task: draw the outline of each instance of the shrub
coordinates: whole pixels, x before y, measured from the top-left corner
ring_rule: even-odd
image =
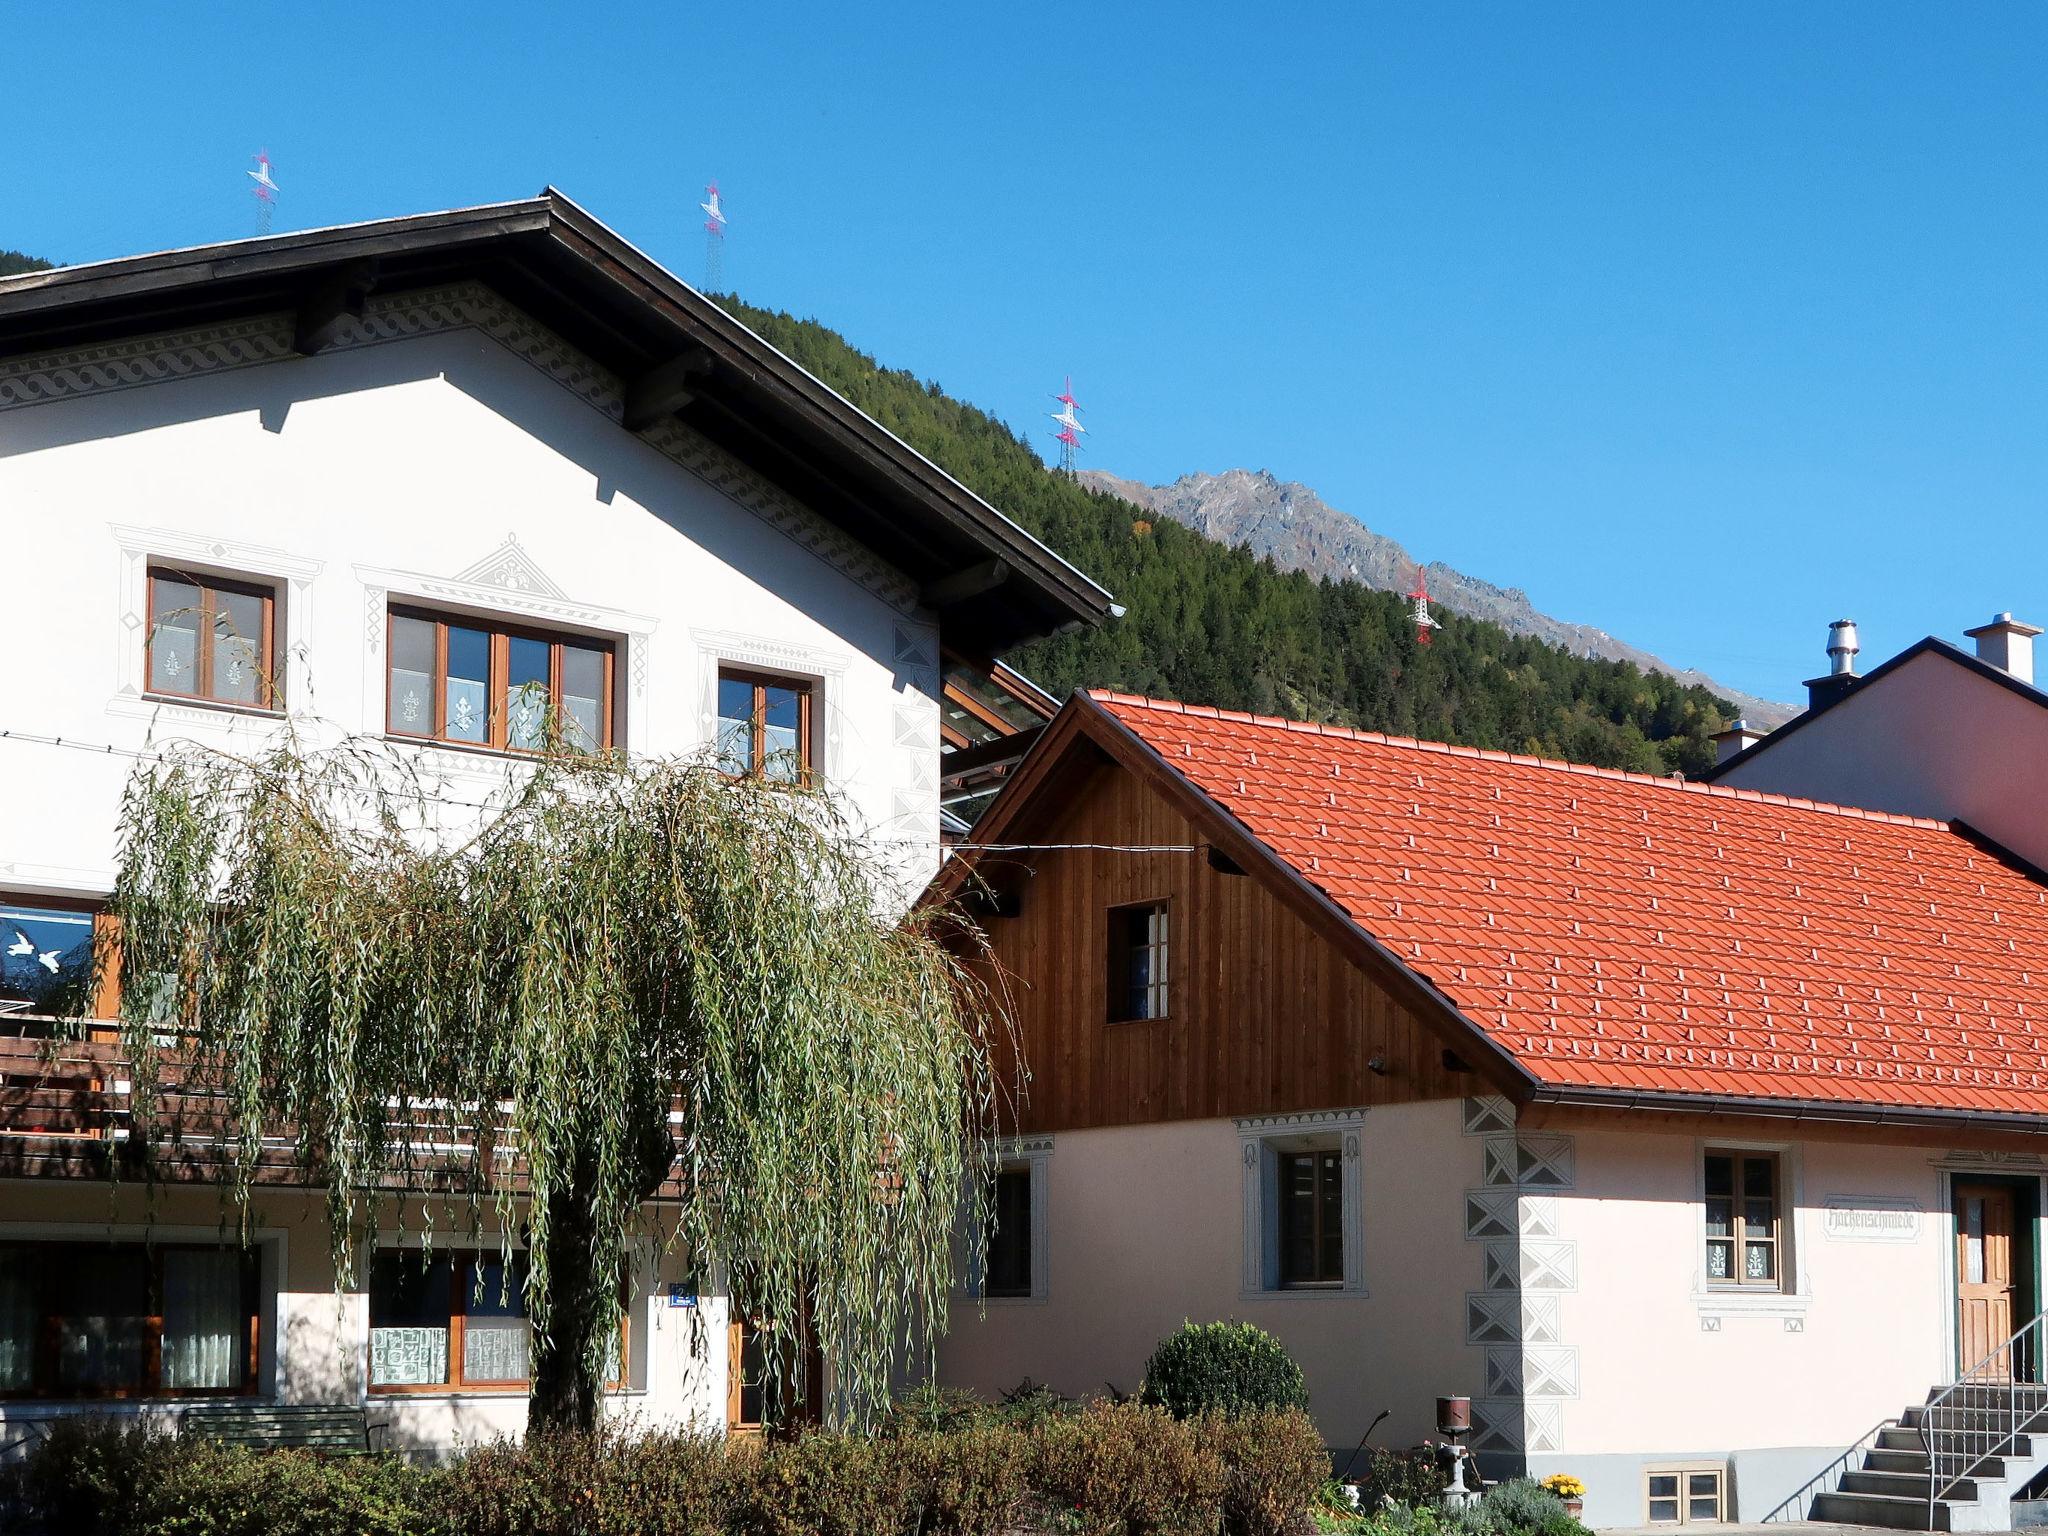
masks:
[[[1562,1500],[1554,1493],[1529,1480],[1517,1479],[1497,1484],[1485,1492],[1480,1504],[1493,1530],[1505,1536],[1578,1536],[1586,1529],[1566,1509]]]
[[[1450,1478],[1436,1447],[1426,1445],[1405,1451],[1377,1448],[1373,1450],[1361,1480],[1362,1504],[1368,1511],[1388,1502],[1405,1507],[1430,1506],[1436,1503]]]
[[[636,1536],[642,1530],[668,1536],[718,1536],[724,1527],[736,1474],[735,1459],[718,1441],[682,1432],[628,1433],[609,1425],[593,1433],[536,1434],[522,1444],[501,1440],[476,1448],[443,1474],[440,1498],[451,1527],[465,1536]]]
[[[916,1528],[927,1536],[994,1536],[1015,1526],[1028,1500],[1033,1448],[1026,1434],[1005,1426],[983,1423],[944,1434],[917,1435],[897,1442],[922,1509]]]
[[[1320,1432],[1306,1413],[1298,1409],[1267,1409],[1233,1418],[1212,1414],[1196,1422],[1198,1441],[1217,1455],[1227,1469],[1222,1511],[1224,1536],[1287,1536],[1300,1529],[1330,1471],[1330,1460]]]
[[[736,1488],[730,1529],[739,1536],[884,1536],[906,1530],[922,1491],[913,1485],[909,1459],[900,1453],[898,1442],[819,1432],[763,1448],[749,1476]]]
[[[996,1421],[1022,1428],[1034,1427],[1049,1418],[1070,1416],[1080,1411],[1079,1403],[1028,1377],[1016,1386],[1005,1391],[989,1411]]]
[[[952,1433],[986,1421],[990,1410],[973,1393],[926,1382],[900,1395],[893,1401],[880,1429],[885,1436],[896,1436],[912,1433]]]
[[[328,1458],[297,1450],[259,1451],[188,1439],[176,1441],[177,1455],[165,1461],[115,1526],[125,1536],[450,1536],[431,1493],[437,1476],[390,1457]]]
[[[121,1421],[95,1416],[56,1419],[20,1470],[16,1486],[32,1514],[52,1530],[86,1536],[119,1531],[119,1522],[133,1510],[140,1490],[157,1480],[180,1455],[180,1446],[163,1429],[144,1421]]]
[[[1189,1324],[1160,1343],[1145,1366],[1144,1401],[1162,1406],[1178,1418],[1192,1418],[1212,1411],[1233,1415],[1265,1408],[1307,1408],[1308,1396],[1301,1370],[1275,1338],[1250,1324],[1235,1323]]]
[[[1075,1416],[1048,1417],[1035,1428],[1035,1484],[1067,1516],[1081,1536],[1212,1536],[1228,1474],[1218,1454],[1199,1443],[1193,1429],[1153,1405],[1097,1403]]]

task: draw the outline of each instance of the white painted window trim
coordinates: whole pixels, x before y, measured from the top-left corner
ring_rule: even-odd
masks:
[[[1804,1321],[1812,1302],[1808,1247],[1818,1237],[1804,1197],[1802,1148],[1798,1142],[1707,1136],[1694,1140],[1692,1154],[1693,1213],[1691,1301],[1701,1318],[1742,1317],[1772,1317]],[[1782,1211],[1781,1262],[1786,1240],[1790,1240],[1790,1266],[1789,1285],[1774,1291],[1745,1291],[1737,1287],[1709,1287],[1705,1271],[1706,1233],[1704,1162],[1709,1149],[1777,1154],[1786,1187],[1779,1193]]]
[[[310,668],[314,581],[325,562],[247,541],[182,531],[109,524],[119,552],[115,634],[116,674],[107,712],[118,717],[159,719],[228,736],[269,735],[281,717],[269,711],[147,694],[146,653],[149,608],[148,567],[157,562],[197,573],[274,584],[281,631],[277,643],[285,684],[284,715],[297,717],[313,711],[315,682]]]
[[[1242,1194],[1240,1299],[1326,1300],[1367,1296],[1363,1207],[1362,1130],[1365,1108],[1326,1112],[1236,1119],[1239,1137]],[[1342,1152],[1342,1234],[1344,1250],[1343,1284],[1333,1287],[1287,1288],[1278,1284],[1279,1262],[1278,1205],[1278,1158],[1282,1152],[1335,1149]]]
[[[289,1232],[282,1228],[259,1227],[250,1236],[249,1247],[258,1252],[258,1306],[269,1313],[259,1353],[255,1401],[274,1401],[280,1396],[287,1367],[286,1348],[289,1259]],[[18,1241],[121,1242],[238,1246],[224,1237],[220,1225],[161,1224],[125,1222],[112,1223],[0,1222],[0,1240]],[[111,1401],[104,1399],[54,1400],[22,1399],[0,1404],[0,1423],[8,1410],[18,1413],[33,1406],[39,1418],[47,1411],[93,1414],[134,1411],[175,1413],[187,1403],[252,1401],[244,1398],[192,1399],[138,1397]]]
[[[720,669],[727,667],[788,678],[812,689],[813,773],[825,785],[840,785],[847,780],[844,733],[840,719],[850,658],[842,653],[766,637],[725,632],[697,631],[700,717],[698,739],[707,754],[716,748],[718,721],[718,685]]]
[[[1030,1137],[1005,1140],[997,1152],[1002,1169],[1028,1168],[1030,1176],[1031,1194],[1029,1245],[1032,1293],[1028,1296],[989,1296],[983,1291],[982,1254],[980,1244],[966,1240],[966,1262],[962,1266],[961,1297],[980,1306],[995,1308],[1042,1305],[1049,1301],[1049,1162],[1054,1146],[1052,1137]]]

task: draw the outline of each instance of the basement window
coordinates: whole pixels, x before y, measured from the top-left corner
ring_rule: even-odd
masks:
[[[1719,1523],[1724,1520],[1724,1470],[1719,1466],[1683,1466],[1648,1469],[1645,1474],[1645,1499],[1646,1519],[1648,1524],[1672,1524]]]

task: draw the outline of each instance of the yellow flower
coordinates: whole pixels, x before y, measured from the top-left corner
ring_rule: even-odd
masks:
[[[1566,1499],[1582,1498],[1587,1488],[1581,1479],[1569,1474],[1557,1473],[1542,1479],[1541,1486],[1561,1498]]]

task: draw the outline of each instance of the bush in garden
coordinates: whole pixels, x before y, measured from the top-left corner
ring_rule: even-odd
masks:
[[[1385,1502],[1406,1507],[1435,1505],[1450,1479],[1434,1446],[1424,1446],[1405,1451],[1377,1448],[1371,1452],[1361,1483],[1363,1507],[1370,1511]]]
[[[1076,1416],[1048,1418],[1037,1426],[1034,1484],[1082,1536],[1213,1536],[1227,1478],[1226,1466],[1214,1450],[1199,1443],[1194,1428],[1153,1405],[1134,1403],[1093,1403]]]
[[[1516,1479],[1494,1485],[1485,1492],[1480,1504],[1493,1530],[1504,1536],[1578,1536],[1586,1529],[1566,1508],[1562,1499],[1549,1490],[1528,1479]]]
[[[880,1429],[885,1436],[898,1436],[915,1432],[950,1433],[987,1421],[990,1411],[972,1392],[926,1382],[900,1395],[893,1401]]]
[[[1233,1418],[1211,1414],[1195,1422],[1198,1442],[1218,1456],[1226,1468],[1223,1508],[1223,1536],[1288,1536],[1300,1526],[1304,1512],[1313,1505],[1330,1471],[1330,1459],[1319,1430],[1305,1412],[1291,1408],[1261,1410]]]
[[[736,1488],[729,1529],[737,1536],[882,1536],[907,1529],[922,1491],[913,1485],[909,1459],[900,1452],[902,1442],[819,1432],[762,1448],[749,1474]]]
[[[896,1442],[922,1507],[913,1511],[917,1530],[925,1536],[996,1536],[1015,1527],[1030,1498],[1033,1445],[1026,1433],[987,1422],[946,1433],[914,1435]]]
[[[1301,1370],[1275,1338],[1250,1324],[1221,1322],[1201,1325],[1189,1323],[1160,1343],[1145,1366],[1143,1398],[1184,1419],[1212,1412],[1233,1415],[1268,1408],[1307,1408],[1308,1395]]]
[[[56,1419],[17,1473],[16,1486],[21,1500],[49,1529],[86,1536],[119,1531],[117,1521],[133,1508],[139,1490],[153,1480],[179,1455],[179,1446],[163,1429],[144,1421],[120,1421],[95,1415]]]
[[[434,1491],[439,1476],[389,1457],[330,1458],[299,1450],[260,1451],[181,1438],[176,1456],[163,1462],[126,1510],[116,1512],[111,1529],[125,1536],[455,1536],[442,1521]]]
[[[1070,1416],[1080,1411],[1079,1403],[1026,1376],[1018,1385],[1003,1392],[990,1412],[997,1421],[1021,1428],[1033,1427],[1049,1418]]]
[[[729,1451],[720,1440],[682,1432],[628,1433],[610,1426],[593,1433],[568,1432],[531,1435],[523,1444],[502,1440],[475,1449],[440,1475],[443,1486],[439,1496],[451,1527],[465,1536],[635,1536],[644,1531],[670,1536],[721,1536],[737,1479],[745,1474],[745,1453]]]

